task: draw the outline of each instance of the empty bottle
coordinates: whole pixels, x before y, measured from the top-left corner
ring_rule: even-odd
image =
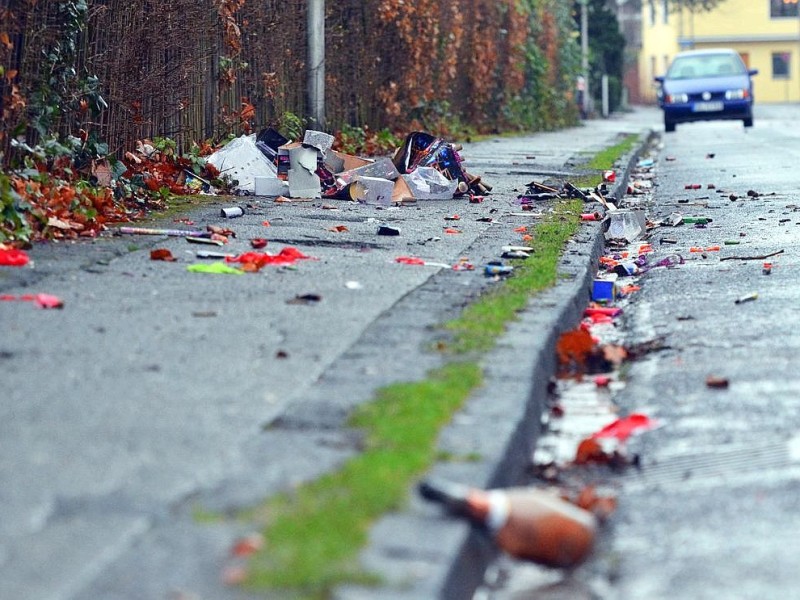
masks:
[[[531,561],[554,568],[571,568],[583,562],[590,554],[595,538],[597,525],[594,515],[546,491],[534,488],[515,488],[488,490],[477,489],[446,481],[436,480],[426,480],[419,485],[419,492],[424,498],[443,504],[451,513],[464,517],[488,530],[498,547],[513,557]]]

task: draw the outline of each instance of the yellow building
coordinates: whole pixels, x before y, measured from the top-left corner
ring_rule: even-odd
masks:
[[[748,66],[760,70],[754,80],[756,102],[800,102],[800,15],[798,0],[721,0],[718,7],[709,12],[692,12],[685,7],[679,10],[669,8],[677,2],[666,0],[642,0],[642,46],[639,58],[639,96],[643,102],[656,102],[656,88],[653,76],[664,74],[673,56],[681,50],[723,47],[731,48],[739,52]]]

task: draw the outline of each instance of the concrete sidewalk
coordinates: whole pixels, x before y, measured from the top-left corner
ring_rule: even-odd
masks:
[[[220,202],[201,206],[186,216],[199,223],[235,226],[238,236],[225,251],[245,251],[247,238],[269,236],[271,247],[290,244],[320,259],[297,268],[223,279],[187,274],[185,266],[192,252],[181,239],[114,237],[81,244],[50,244],[32,249],[35,268],[0,271],[0,293],[49,292],[65,299],[64,311],[38,311],[27,303],[4,303],[0,312],[0,355],[6,392],[0,411],[0,598],[157,600],[182,596],[221,600],[249,597],[220,581],[232,541],[248,527],[234,520],[201,525],[194,516],[197,509],[229,513],[332,469],[358,450],[343,425],[347,412],[388,382],[420,380],[441,358],[421,350],[432,341],[432,327],[453,315],[490,284],[480,271],[460,274],[448,269],[404,268],[393,261],[400,254],[418,254],[433,262],[452,264],[465,255],[477,266],[498,258],[500,246],[517,242],[513,229],[532,220],[517,214],[516,198],[529,181],[576,174],[582,158],[618,141],[620,134],[649,132],[659,122],[657,110],[641,109],[569,130],[463,144],[468,170],[494,185],[493,195],[482,205],[469,205],[463,200],[425,202],[393,212],[343,204],[338,211],[321,210],[319,205],[278,205],[256,198],[246,216],[234,221],[219,220]],[[553,345],[558,332],[575,324],[586,300],[599,242],[599,226],[587,224],[565,254],[557,287],[536,298],[484,362],[487,383],[441,435],[441,449],[456,454],[481,456],[477,463],[437,465],[436,474],[478,486],[503,486],[515,482],[528,459],[547,382],[553,369]],[[338,598],[469,598],[494,553],[464,524],[442,518],[438,508],[422,504],[411,490],[408,510],[387,516],[376,525],[362,560],[388,581],[382,590],[347,587],[337,591]],[[443,216],[461,212],[462,236],[441,236]],[[319,292],[325,300],[313,308],[287,304],[286,300],[308,292]],[[149,249],[168,246],[181,261],[171,264],[150,262]],[[401,237],[376,239],[375,226],[381,220],[403,228]],[[325,230],[331,223],[348,223],[347,236]],[[347,281],[359,281],[363,294],[344,288]],[[492,216],[489,226],[474,217]]]

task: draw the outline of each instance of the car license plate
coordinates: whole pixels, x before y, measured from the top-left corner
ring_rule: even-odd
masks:
[[[718,101],[716,102],[698,102],[693,105],[693,112],[710,112],[721,111],[724,107],[723,102]]]

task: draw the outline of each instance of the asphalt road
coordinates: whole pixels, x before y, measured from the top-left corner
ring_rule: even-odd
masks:
[[[336,201],[333,211],[317,203],[276,204],[269,198],[214,199],[186,211],[200,229],[209,223],[231,227],[237,235],[223,251],[237,253],[248,250],[250,237],[267,237],[271,253],[290,245],[315,258],[288,268],[268,267],[255,275],[211,275],[186,272],[202,248],[173,237],[110,235],[90,242],[37,245],[31,252],[32,267],[0,269],[1,294],[50,293],[64,299],[64,310],[42,310],[26,302],[3,302],[0,308],[0,367],[3,385],[0,421],[0,598],[19,600],[64,600],[197,598],[221,600],[246,597],[220,580],[232,543],[248,526],[236,521],[201,523],[195,516],[197,510],[231,512],[330,470],[357,450],[351,435],[341,426],[348,410],[386,383],[418,379],[441,359],[423,349],[436,333],[431,327],[454,315],[492,282],[479,267],[499,257],[501,246],[520,241],[513,229],[534,219],[520,215],[516,197],[530,180],[574,173],[581,157],[616,142],[620,133],[640,133],[658,120],[655,110],[641,110],[567,131],[465,144],[466,167],[495,186],[493,194],[481,205],[459,200],[425,202],[391,211]],[[442,444],[490,444],[486,461],[460,473],[478,483],[492,480],[529,405],[533,371],[540,337],[547,338],[569,304],[586,291],[567,280],[532,312],[542,336],[516,330],[498,349],[506,358],[486,364],[491,414],[464,416]],[[402,514],[378,524],[377,533],[407,542],[408,555],[375,545],[364,554],[370,565],[401,580],[408,597],[433,597],[470,534],[466,527],[441,523],[438,514],[412,504],[412,527]],[[565,267],[577,282],[587,270],[598,228],[588,225],[568,254]],[[459,273],[442,267],[399,265],[394,259],[409,255],[449,265],[464,257],[479,268]],[[237,219],[221,219],[220,207],[246,203],[246,215]],[[150,249],[167,248],[179,259],[174,263],[150,261]],[[401,228],[400,237],[377,236],[381,222]],[[307,293],[322,297],[312,305],[290,302]],[[460,234],[443,233],[455,213]],[[192,228],[171,220],[151,226]],[[365,591],[344,589],[340,596],[356,598]],[[436,557],[414,549],[434,545]],[[343,224],[348,231],[328,230]]]
[[[707,227],[662,227],[652,231],[653,262],[677,252],[687,261],[672,269],[653,269],[637,280],[642,289],[620,304],[625,311],[609,338],[634,344],[663,337],[668,348],[628,364],[623,379],[610,393],[604,391],[568,392],[562,399],[567,415],[611,401],[621,413],[642,412],[660,421],[663,426],[629,442],[628,452],[641,456],[641,468],[619,473],[600,472],[587,478],[616,493],[620,506],[608,525],[592,562],[568,576],[505,560],[496,561],[480,597],[494,600],[576,598],[632,599],[773,599],[798,597],[800,577],[796,564],[800,543],[797,534],[797,515],[800,508],[800,394],[798,316],[800,297],[800,224],[797,164],[800,158],[799,106],[758,106],[754,128],[745,131],[739,123],[702,123],[680,126],[654,150],[656,191],[643,200],[649,217],[655,222],[675,212],[714,219]],[[576,431],[555,424],[548,443],[536,450],[550,452]],[[708,376],[729,380],[726,390],[706,386]],[[692,254],[691,247],[714,248],[721,250]],[[781,252],[769,259],[738,260]],[[773,264],[769,276],[763,273],[763,262]],[[757,293],[757,299],[736,303],[738,299]]]

